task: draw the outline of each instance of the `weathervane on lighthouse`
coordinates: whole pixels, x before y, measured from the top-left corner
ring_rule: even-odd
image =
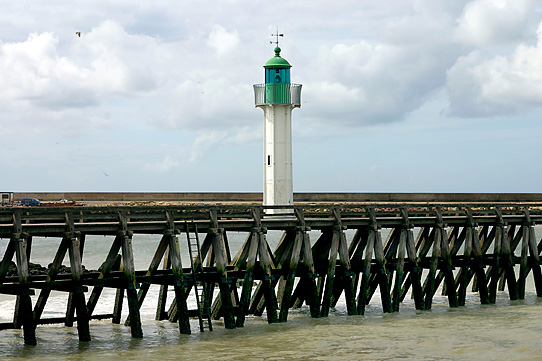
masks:
[[[263,66],[265,70],[265,84],[254,84],[255,100],[255,106],[263,109],[264,113],[264,181],[263,206],[280,206],[293,205],[292,147],[291,117],[292,109],[301,107],[301,84],[290,84],[290,70],[291,66],[288,61],[280,56],[281,50],[278,45],[279,37],[285,36],[279,33],[277,27],[277,33],[271,35],[276,38],[274,51],[276,55]],[[284,212],[279,209],[269,209],[266,213],[275,213]]]

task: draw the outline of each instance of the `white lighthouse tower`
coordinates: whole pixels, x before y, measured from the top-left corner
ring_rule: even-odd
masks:
[[[255,106],[264,109],[264,181],[263,206],[274,206],[293,205],[292,147],[291,115],[294,108],[301,107],[301,84],[290,84],[290,70],[291,66],[288,61],[280,56],[281,49],[277,45],[274,50],[276,55],[264,65],[265,73],[265,84],[254,84],[255,98]],[[269,214],[281,212],[284,210],[271,209],[265,212]],[[283,35],[277,33],[277,38]]]

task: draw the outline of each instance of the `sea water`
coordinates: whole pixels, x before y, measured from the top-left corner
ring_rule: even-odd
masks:
[[[412,299],[407,296],[398,313],[383,315],[378,292],[374,295],[363,316],[347,316],[344,300],[340,301],[327,318],[312,319],[306,306],[290,312],[287,323],[268,325],[265,317],[248,316],[244,328],[225,330],[222,320],[213,322],[214,331],[200,333],[197,320],[191,320],[192,335],[180,335],[177,323],[154,320],[159,286],[152,286],[141,310],[144,338],[132,339],[129,326],[111,324],[111,320],[90,321],[91,342],[78,342],[77,328],[60,325],[40,325],[36,331],[38,346],[24,346],[22,330],[0,330],[0,356],[2,360],[34,359],[47,360],[223,360],[237,359],[298,360],[347,360],[356,359],[379,360],[531,360],[542,359],[542,298],[537,298],[530,274],[524,300],[510,301],[506,292],[498,292],[496,305],[480,305],[478,293],[468,293],[465,307],[450,309],[446,298],[437,291],[431,311],[416,311]],[[100,236],[87,236],[83,262],[88,269],[97,269],[105,259],[113,238]],[[161,236],[135,235],[133,240],[134,256],[137,269],[147,269]],[[52,238],[34,238],[31,262],[46,265],[52,261],[60,240]],[[43,318],[65,316],[67,297],[65,293],[53,292],[44,311]],[[15,297],[0,294],[0,322],[11,322],[13,315]],[[112,313],[115,290],[105,289],[93,314]],[[233,255],[242,247],[246,234],[228,233],[230,247]],[[280,232],[270,232],[267,237],[273,250],[280,237]],[[180,237],[184,265],[189,264],[186,243]],[[0,253],[4,251],[8,241],[0,239]],[[313,244],[319,234],[312,231],[311,239]],[[195,308],[195,300],[189,297],[189,307]],[[122,323],[128,314],[124,306]],[[169,302],[174,298],[170,290]],[[541,238],[537,227],[537,239]]]

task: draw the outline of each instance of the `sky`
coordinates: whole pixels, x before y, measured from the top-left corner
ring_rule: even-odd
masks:
[[[253,84],[264,83],[263,64],[274,55],[271,35],[278,30],[285,35],[280,38],[281,55],[291,63],[291,83],[302,84],[302,106],[292,113],[294,192],[542,192],[542,2],[538,0],[402,0],[266,1],[240,0],[218,1],[102,1],[0,1],[0,191],[31,192],[261,192],[263,188],[263,111],[254,106]]]

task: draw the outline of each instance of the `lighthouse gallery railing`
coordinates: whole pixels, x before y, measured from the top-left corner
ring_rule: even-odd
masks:
[[[254,84],[255,104],[256,106],[269,105],[273,104],[280,105],[291,105],[295,107],[301,107],[301,84],[287,84],[277,83],[275,84],[270,83],[266,84]]]

